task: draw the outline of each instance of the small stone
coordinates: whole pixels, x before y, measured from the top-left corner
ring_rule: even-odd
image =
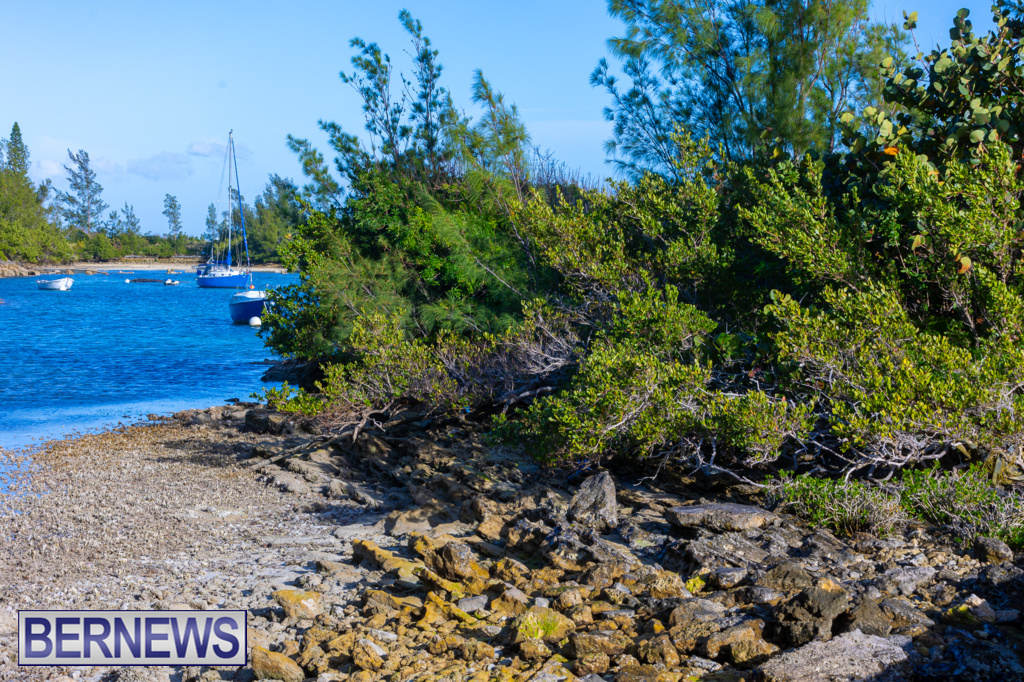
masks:
[[[761,630],[764,624],[759,620],[751,620],[713,634],[708,638],[704,648],[708,658],[718,660],[725,657],[733,644],[761,639]]]
[[[670,638],[666,635],[661,635],[652,639],[642,642],[637,649],[637,655],[640,661],[650,664],[663,664],[667,667],[672,668],[678,666],[680,662],[680,657]]]
[[[606,619],[614,619],[622,617],[631,618],[635,616],[635,611],[631,609],[612,609],[600,612],[599,617]]]
[[[618,631],[598,630],[584,633],[574,633],[569,636],[570,646],[577,659],[590,654],[600,653],[610,656],[619,656],[632,644],[632,640],[624,634]]]
[[[274,591],[271,596],[284,610],[287,616],[299,619],[312,619],[323,613],[322,595],[316,592],[289,589]]]
[[[375,643],[371,640],[364,638],[356,640],[352,650],[353,663],[358,667],[364,670],[378,671],[383,667],[384,663],[383,659],[387,654],[386,650]]]
[[[655,599],[678,598],[688,598],[693,596],[687,588],[686,588],[682,579],[678,574],[668,571],[662,571],[658,572],[653,579],[647,585],[647,591],[650,597]]]
[[[484,595],[462,598],[457,602],[458,608],[468,613],[472,613],[476,611],[485,610],[488,604],[488,598]]]
[[[551,609],[533,606],[512,622],[513,638],[513,643],[518,643],[530,639],[537,639],[547,642],[558,642],[575,630],[575,623],[563,615]]]
[[[474,578],[486,580],[490,577],[488,572],[479,565],[478,558],[471,548],[462,543],[450,542],[440,549],[440,565],[436,568],[442,576],[453,581],[461,581]]]
[[[606,672],[610,666],[610,660],[609,656],[603,653],[598,652],[584,655],[584,656],[577,658],[573,666],[573,672],[584,680],[591,677],[594,677],[601,682],[605,681],[599,676]]]
[[[674,626],[683,624],[693,621],[703,621],[714,620],[725,614],[725,607],[717,602],[699,598],[694,598],[686,600],[672,611],[669,617],[669,625]]]
[[[779,651],[779,647],[761,638],[736,642],[729,645],[729,660],[739,668],[751,668],[767,660],[775,653]]]
[[[476,640],[467,640],[462,644],[461,651],[464,659],[470,661],[480,661],[489,660],[495,658],[495,651],[494,647],[484,642]]]
[[[1020,618],[1020,611],[1016,609],[995,610],[996,623],[1012,623],[1017,622]]]
[[[450,633],[448,634],[438,634],[433,636],[428,643],[427,650],[436,656],[442,655],[448,651],[460,648],[464,642],[463,638]]]
[[[806,589],[776,609],[776,614],[780,621],[779,628],[781,633],[791,646],[800,647],[814,639],[829,640],[832,630],[833,620],[848,609],[848,593],[836,583],[826,578],[821,580],[814,586]]]
[[[367,633],[376,639],[383,642],[394,642],[398,640],[398,635],[394,633],[378,629],[368,629]]]
[[[899,596],[910,596],[916,591],[930,584],[937,571],[932,567],[897,567],[887,571],[875,581],[875,585],[881,592]]]
[[[604,533],[617,527],[619,522],[614,480],[608,472],[602,472],[585,480],[570,502],[567,514],[568,518],[600,533]]]
[[[699,621],[695,620],[690,620],[670,628],[668,633],[676,648],[681,654],[692,655],[699,650],[703,652],[703,646],[709,637],[721,630],[721,626],[714,620]]]
[[[1007,544],[998,538],[978,536],[975,541],[974,548],[974,553],[978,560],[986,563],[995,564],[1012,561],[1014,556],[1012,551]]]
[[[931,627],[936,624],[911,603],[904,599],[900,598],[891,598],[881,602],[880,607],[890,619],[894,628],[901,628],[920,625],[927,627]]]
[[[959,606],[952,607],[943,613],[943,620],[954,625],[967,626],[975,626],[988,623],[996,623],[997,615],[988,602],[973,594],[972,594]]]
[[[757,507],[730,503],[714,503],[710,504],[677,507],[666,510],[665,515],[670,522],[681,528],[702,528],[718,532],[741,531],[761,528],[777,520],[777,515]]]
[[[298,664],[283,654],[270,651],[262,647],[252,647],[250,655],[250,666],[258,679],[282,680],[284,682],[300,682],[305,678],[305,674]]]
[[[838,619],[838,627],[840,631],[849,632],[859,630],[864,634],[886,637],[891,633],[892,623],[880,607],[877,601],[864,597],[857,606]]]
[[[810,587],[814,581],[813,577],[801,566],[794,562],[786,562],[768,571],[756,580],[757,586],[785,591],[800,590]]]
[[[495,612],[508,616],[517,616],[525,612],[530,598],[518,588],[507,588],[502,595],[492,601],[490,605],[490,609]]]
[[[519,654],[522,659],[529,661],[546,660],[551,656],[552,652],[541,639],[535,638],[527,638],[520,642]]]
[[[746,579],[747,573],[746,568],[722,567],[712,570],[708,577],[711,585],[717,589],[729,589],[738,586]]]
[[[324,651],[318,646],[313,645],[308,647],[302,652],[297,661],[300,667],[316,675],[329,671],[330,667],[329,660]]]

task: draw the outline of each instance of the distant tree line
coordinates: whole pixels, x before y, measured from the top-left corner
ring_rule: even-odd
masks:
[[[64,166],[68,181],[68,191],[55,190],[49,179],[37,186],[28,177],[29,151],[24,143],[18,122],[13,124],[10,137],[0,140],[0,259],[34,262],[60,263],[75,260],[105,261],[130,256],[165,258],[208,254],[212,247],[224,248],[229,218],[240,226],[236,194],[232,197],[236,206],[231,217],[225,213],[218,218],[212,205],[213,219],[208,218],[204,235],[198,239],[184,234],[179,200],[171,194],[165,195],[163,215],[168,219],[166,234],[145,233],[133,205],[126,202],[122,208],[107,212],[109,206],[102,198],[103,191],[86,151],[68,152],[69,164]],[[295,184],[274,174],[263,193],[252,206],[243,205],[251,259],[258,263],[278,260],[278,245],[302,220]]]

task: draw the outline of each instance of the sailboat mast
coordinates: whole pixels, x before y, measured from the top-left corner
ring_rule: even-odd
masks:
[[[227,218],[228,226],[228,232],[226,264],[229,271],[232,264],[231,243],[233,218],[232,211],[231,186],[231,164],[233,154],[229,153],[233,150],[232,131],[229,131],[229,137],[228,177],[228,214]]]
[[[244,220],[244,212],[240,192],[240,183],[238,176],[237,161],[235,155],[235,149],[233,143],[233,138],[229,135],[231,143],[231,154],[234,165],[236,183],[239,193],[239,202],[240,222],[243,236],[243,240],[246,256],[246,268],[251,274],[251,266]]]

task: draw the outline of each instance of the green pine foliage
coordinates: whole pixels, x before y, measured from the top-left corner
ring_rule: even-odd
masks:
[[[784,1],[739,3],[723,1],[608,0],[608,13],[625,23],[625,35],[607,41],[613,54],[620,60],[625,83],[603,58],[590,78],[594,86],[606,88],[612,100],[604,115],[613,125],[613,136],[606,145],[616,169],[635,180],[648,171],[674,178],[676,150],[672,135],[682,129],[714,141],[731,158],[752,158],[761,145],[764,131],[783,140],[783,146],[799,155],[810,148],[829,153],[840,144],[840,116],[849,109],[877,103],[881,82],[874,67],[886,54],[897,53],[897,65],[903,62],[898,46],[906,38],[897,28],[869,20],[869,3],[864,0],[814,1]]]
[[[49,185],[36,187],[27,176],[30,154],[23,141],[19,125],[14,123],[9,138],[0,142],[0,260],[37,261],[61,262],[70,259],[72,251],[58,228],[56,217],[44,200]]]

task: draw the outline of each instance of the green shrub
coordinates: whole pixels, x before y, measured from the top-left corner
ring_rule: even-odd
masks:
[[[831,479],[794,475],[790,472],[782,472],[779,478],[770,480],[769,492],[790,511],[806,519],[814,526],[827,528],[841,534],[847,535],[857,532],[870,532],[886,538],[905,526],[907,518],[899,496],[889,490],[855,480]]]
[[[1017,549],[1024,547],[1024,497],[1017,490],[1002,494],[989,483],[987,472],[983,465],[975,464],[964,470],[943,471],[937,466],[927,470],[905,471],[902,476],[900,493],[904,507],[917,517],[950,528],[962,539],[971,540],[977,535],[998,537]]]
[[[1024,496],[1019,491],[1001,492],[990,485],[983,466],[976,464],[966,469],[945,471],[936,466],[926,470],[906,470],[899,479],[883,484],[853,480],[817,478],[785,472],[778,478],[769,479],[768,492],[772,499],[816,526],[828,528],[840,534],[868,531],[885,537],[898,530],[912,517],[950,529],[958,538],[969,542],[979,535],[998,537],[1015,549],[1024,548]]]

